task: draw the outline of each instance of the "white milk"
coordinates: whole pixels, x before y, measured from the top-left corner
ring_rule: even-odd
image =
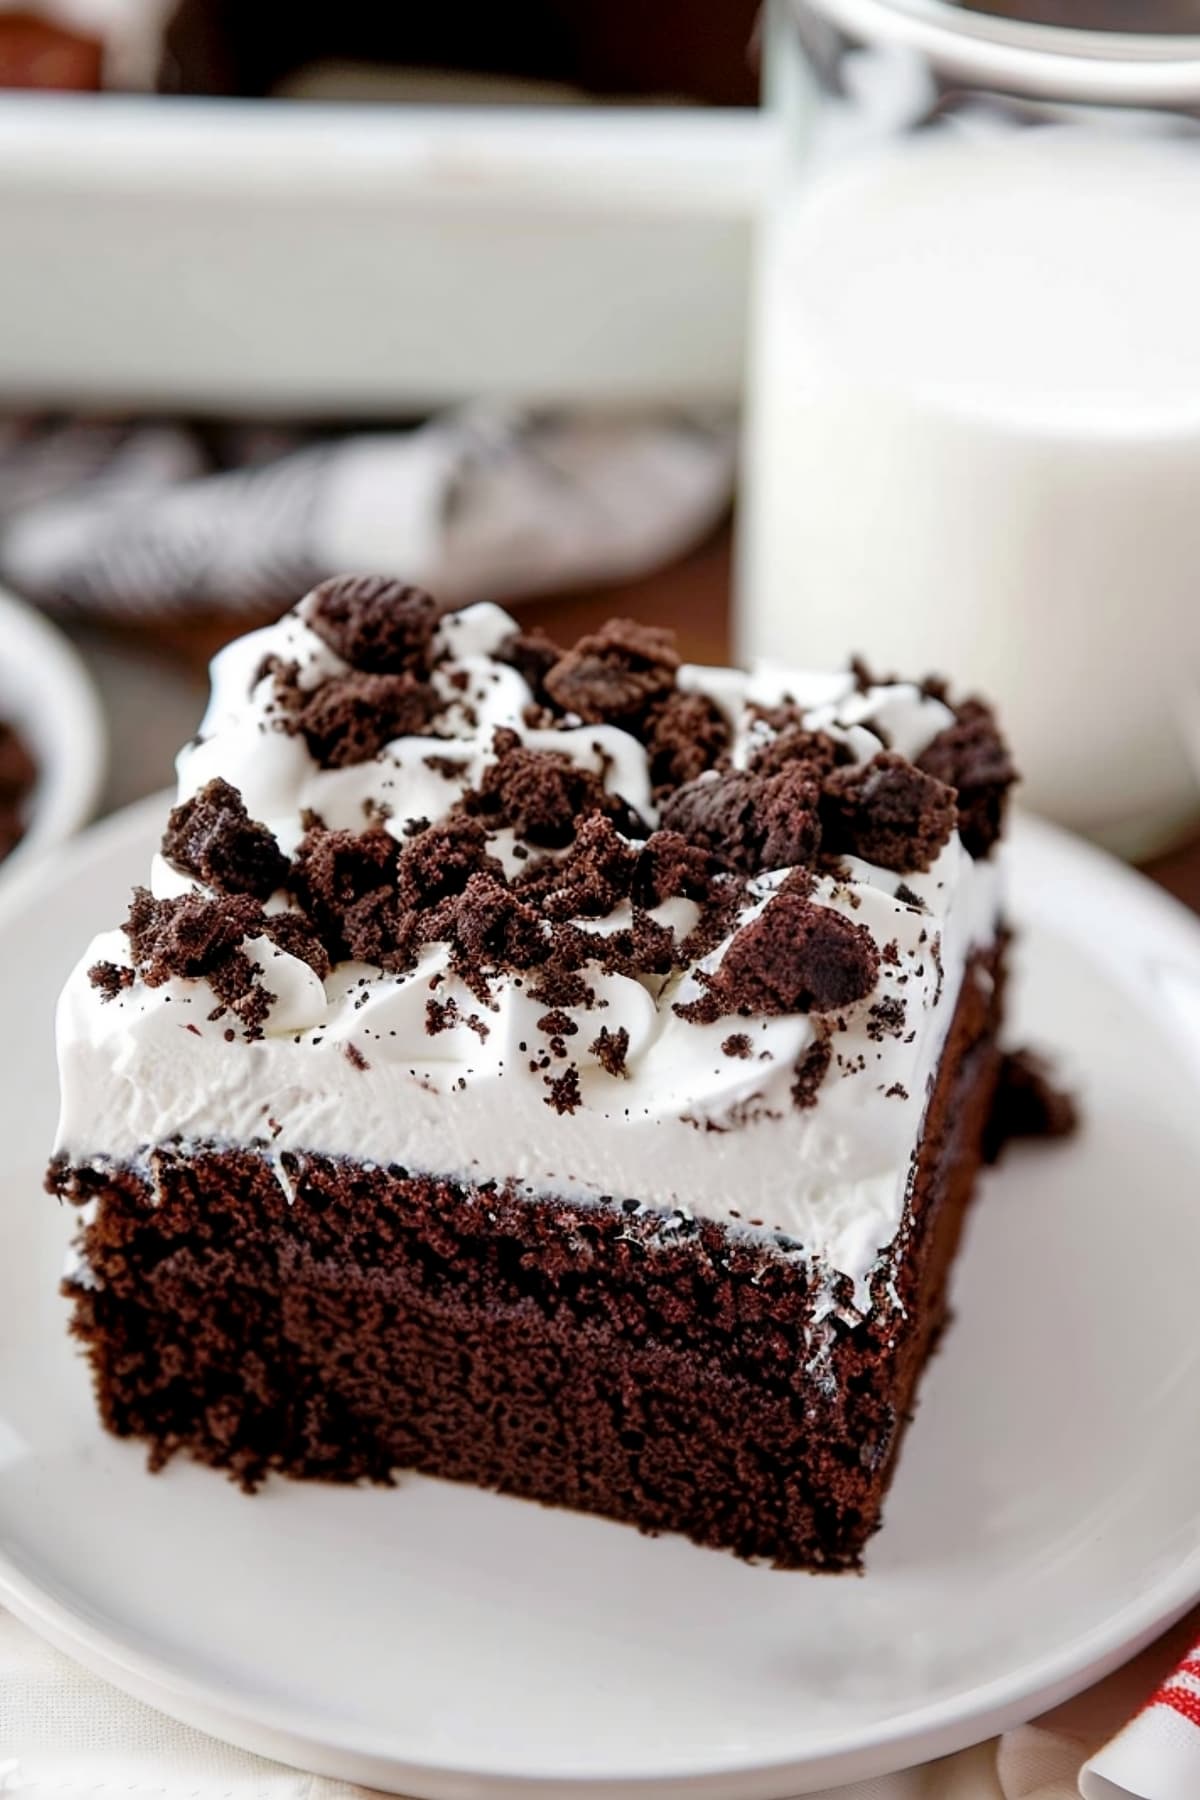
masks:
[[[941,670],[997,699],[1026,777],[1025,802],[1126,848],[1149,844],[1197,803],[1184,734],[1200,728],[1200,143],[1055,126],[981,138],[942,129],[867,154],[795,191],[765,222],[752,370],[739,649],[819,666],[857,649],[888,671]]]

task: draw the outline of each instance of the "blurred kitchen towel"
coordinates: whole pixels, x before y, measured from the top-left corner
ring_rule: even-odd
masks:
[[[261,614],[283,608],[328,574],[353,569],[394,573],[448,600],[502,599],[633,577],[685,552],[719,520],[733,492],[736,433],[728,414],[587,418],[480,404],[439,416],[409,430],[318,433],[249,426],[221,429],[180,424],[0,419],[0,579],[48,610],[138,619],[195,613]]]

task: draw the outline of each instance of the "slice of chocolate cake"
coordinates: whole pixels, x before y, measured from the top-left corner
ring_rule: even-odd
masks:
[[[852,1567],[875,1527],[919,1374],[943,1318],[946,1279],[978,1164],[996,1075],[1003,944],[993,855],[1012,767],[985,706],[952,703],[941,683],[684,666],[664,632],[618,621],[564,652],[487,604],[442,617],[426,595],[389,580],[327,581],[286,618],[221,653],[202,731],[179,757],[179,803],[124,926],[94,941],[67,985],[58,1019],[64,1114],[49,1186],[82,1208],[67,1290],[106,1426],[148,1440],[156,1467],[180,1449],[255,1486],[269,1471],[350,1481],[417,1469],[591,1511],[797,1567]]]

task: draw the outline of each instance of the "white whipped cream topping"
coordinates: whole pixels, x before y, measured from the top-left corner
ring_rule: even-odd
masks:
[[[109,1000],[87,979],[95,962],[132,965],[123,931],[96,937],[66,985],[57,1021],[63,1104],[57,1150],[73,1162],[136,1160],[165,1140],[258,1143],[274,1158],[304,1150],[583,1198],[636,1198],[644,1204],[785,1235],[818,1262],[853,1279],[859,1306],[869,1305],[868,1274],[901,1225],[911,1158],[970,950],[995,936],[996,867],[972,860],[953,836],[929,872],[902,877],[855,860],[844,883],[821,876],[812,897],[870,929],[879,946],[896,944],[873,995],[848,1011],[815,1105],[801,1111],[792,1100],[796,1062],[817,1033],[809,1015],[687,1023],[673,1006],[703,993],[695,971],[636,979],[587,966],[597,1004],[574,1012],[568,1057],[578,1068],[581,1105],[561,1114],[550,1102],[545,1077],[562,1073],[536,1023],[546,1012],[514,974],[497,978],[486,1006],[452,972],[447,945],[435,944],[403,975],[343,962],[324,980],[264,937],[247,944],[275,1000],[261,1039],[229,1038],[207,981],[173,979],[154,989],[138,980]],[[636,738],[612,726],[529,730],[522,721],[532,696],[523,678],[489,654],[515,626],[497,606],[479,605],[443,620],[438,636],[451,655],[433,677],[451,706],[438,720],[439,738],[401,737],[364,765],[323,771],[303,741],[271,725],[272,679],[255,679],[267,656],[298,664],[305,687],[347,667],[305,624],[304,603],[292,615],[231,645],[214,660],[212,698],[198,737],[178,758],[180,799],[222,775],[291,854],[310,808],[329,826],[362,830],[382,807],[397,838],[409,818],[441,819],[493,758],[492,733],[501,725],[596,770],[653,824],[646,753]],[[762,734],[749,707],[793,698],[863,759],[880,749],[873,722],[900,753],[915,757],[952,718],[947,708],[905,683],[858,692],[851,676],[762,669],[750,673],[685,666],[679,685],[712,696],[734,721],[734,762],[743,766]],[[625,1076],[608,1074],[592,1048],[601,1028],[629,1033]],[[149,879],[160,899],[199,888],[157,856]],[[761,912],[786,870],[753,880],[735,930]],[[671,899],[651,915],[685,933],[698,913],[693,902]],[[456,1001],[458,1022],[431,1037],[426,1014],[429,1000]],[[871,1008],[892,998],[904,1003],[903,1028],[881,1033]],[[510,870],[520,866],[508,832],[489,845]],[[598,933],[629,922],[622,911],[580,923]],[[749,1056],[728,1055],[722,1046],[735,1033],[750,1038]],[[427,766],[428,756],[462,761],[455,775]],[[698,966],[716,968],[729,940]],[[448,679],[461,670],[469,679],[461,693]]]

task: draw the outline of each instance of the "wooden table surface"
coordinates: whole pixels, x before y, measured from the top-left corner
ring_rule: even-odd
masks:
[[[732,534],[726,525],[689,556],[651,575],[612,586],[519,603],[521,623],[542,627],[561,641],[567,642],[616,615],[625,615],[675,629],[685,659],[701,662],[722,662],[729,656]],[[219,644],[246,627],[243,622],[208,621],[157,627],[156,639],[198,671]],[[1200,837],[1146,864],[1144,872],[1200,913]]]

